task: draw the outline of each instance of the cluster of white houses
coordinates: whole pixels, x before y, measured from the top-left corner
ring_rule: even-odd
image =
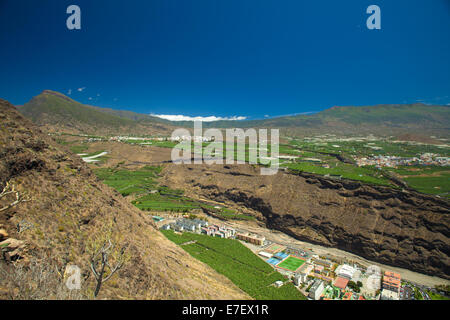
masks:
[[[162,226],[161,229],[166,230],[172,230],[180,232],[184,232],[184,231],[201,233],[209,236],[213,236],[223,238],[234,238],[260,246],[265,242],[265,237],[256,234],[252,234],[247,232],[237,232],[236,229],[226,226],[222,225],[222,226],[214,224],[210,226],[207,221],[199,219],[187,219],[183,218],[171,223],[169,223]]]
[[[373,165],[376,167],[395,167],[400,166],[423,165],[450,166],[450,157],[441,157],[435,154],[425,153],[418,157],[406,157],[390,156],[380,155],[372,156],[368,157],[356,158],[356,164],[359,166],[364,166]]]
[[[236,230],[232,228],[225,226],[214,225],[210,225],[207,221],[199,219],[179,219],[173,223],[166,224],[161,227],[161,229],[166,230],[172,230],[180,232],[186,231],[199,233],[222,238],[230,238],[236,236]]]
[[[167,230],[172,230],[181,232],[186,231],[194,232],[199,231],[203,228],[208,226],[208,222],[204,220],[198,219],[180,219],[176,221],[176,222],[163,225],[160,229]]]
[[[211,236],[221,237],[222,238],[226,238],[235,237],[236,233],[236,230],[232,228],[224,226],[212,225],[201,228],[201,233],[204,234]]]

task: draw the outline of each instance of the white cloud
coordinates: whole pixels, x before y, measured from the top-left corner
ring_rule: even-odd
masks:
[[[86,87],[82,87],[77,89],[80,93],[81,92],[86,89]]]
[[[200,116],[194,117],[182,115],[166,115],[150,114],[153,116],[172,121],[200,121],[209,122],[223,120],[235,121],[238,120],[244,120],[248,117],[241,116],[223,117],[210,116],[204,117]]]
[[[68,95],[71,95],[72,91],[72,89],[69,89],[68,91]]]

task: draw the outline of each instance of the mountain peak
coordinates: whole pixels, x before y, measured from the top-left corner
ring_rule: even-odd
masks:
[[[40,96],[44,96],[49,95],[58,97],[64,99],[68,101],[74,101],[74,100],[63,94],[59,92],[50,90],[43,90],[41,94],[37,95]]]

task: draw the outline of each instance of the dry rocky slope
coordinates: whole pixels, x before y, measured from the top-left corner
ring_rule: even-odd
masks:
[[[111,238],[118,247],[128,244],[127,255],[131,258],[119,272],[102,286],[98,299],[246,299],[250,298],[226,278],[192,257],[183,250],[168,240],[156,230],[150,218],[134,207],[113,190],[102,184],[82,161],[65,150],[26,119],[8,102],[0,99],[0,192],[7,182],[28,200],[0,213],[0,242],[5,240],[11,244],[3,255],[19,264],[26,265],[36,260],[58,270],[61,275],[68,264],[77,264],[81,269],[87,298],[94,287],[93,277],[89,268],[89,259],[92,253],[91,247],[98,239]],[[2,274],[0,278],[0,298],[14,297],[19,288],[6,285]],[[14,200],[14,194],[0,198],[0,208]],[[16,224],[32,226],[19,234]],[[12,266],[1,259],[0,266]],[[55,297],[49,291],[47,298]]]
[[[366,185],[355,181],[338,181],[306,173],[299,175],[281,171],[272,176],[261,176],[258,168],[247,165],[224,166],[220,165],[171,165],[164,170],[164,183],[171,186],[188,190],[191,197],[208,198],[224,203],[241,211],[255,215],[259,221],[269,228],[281,231],[303,241],[338,248],[381,263],[405,268],[443,278],[450,279],[450,258],[449,223],[450,203],[446,200],[413,192],[404,191],[383,187]]]

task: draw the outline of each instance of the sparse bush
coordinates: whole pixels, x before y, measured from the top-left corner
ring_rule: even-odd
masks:
[[[6,299],[17,300],[75,300],[86,299],[82,290],[71,290],[66,287],[63,277],[59,272],[56,265],[52,265],[44,260],[33,259],[26,265],[22,262],[8,263],[4,262],[0,262],[0,286],[6,289]]]

